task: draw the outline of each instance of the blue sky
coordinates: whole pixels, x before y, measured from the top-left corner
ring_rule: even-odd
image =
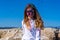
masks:
[[[27,0],[29,1],[25,0],[21,1],[23,0],[0,0],[0,27],[21,27],[22,26],[21,23],[22,19],[23,21],[24,14],[24,10],[27,4],[29,3],[33,3],[36,7],[40,14],[40,15],[42,18],[44,22],[44,26],[60,26],[60,0]]]

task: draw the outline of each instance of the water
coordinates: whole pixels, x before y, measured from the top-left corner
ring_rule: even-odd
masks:
[[[51,28],[60,29],[60,26],[45,26],[45,28]]]
[[[19,27],[0,27],[0,29],[8,29],[17,28]]]

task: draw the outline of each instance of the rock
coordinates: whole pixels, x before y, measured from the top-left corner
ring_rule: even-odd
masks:
[[[14,28],[12,29],[0,29],[0,40],[21,40],[23,33],[22,34],[22,29]],[[44,28],[44,30],[41,30],[41,40],[53,40],[53,37],[55,37],[54,31],[57,29],[51,28]],[[59,32],[58,36],[60,39],[60,29]]]

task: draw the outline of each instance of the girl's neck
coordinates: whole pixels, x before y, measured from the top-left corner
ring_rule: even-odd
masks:
[[[29,19],[29,21],[30,21],[34,19]]]
[[[33,18],[28,17],[29,20],[33,20]]]

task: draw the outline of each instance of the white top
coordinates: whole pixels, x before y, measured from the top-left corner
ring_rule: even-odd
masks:
[[[22,23],[23,35],[22,40],[39,40],[40,39],[40,35],[39,30],[38,30],[34,27],[35,23],[35,21],[33,20],[30,21],[31,29],[32,30],[29,30],[26,28],[26,24],[23,24],[24,21],[22,21]]]

